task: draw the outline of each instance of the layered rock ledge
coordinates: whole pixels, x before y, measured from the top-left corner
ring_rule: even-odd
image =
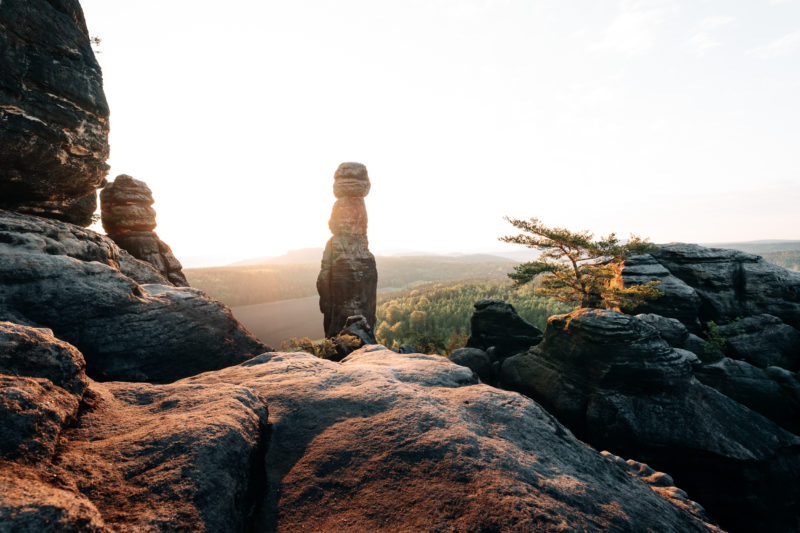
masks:
[[[0,210],[0,319],[31,326],[51,329],[57,337],[77,347],[86,358],[88,375],[99,380],[168,381],[241,362],[268,349],[244,329],[225,306],[198,290],[174,287],[148,264],[137,260],[118,248],[109,238],[70,224]]]
[[[4,0],[0,5],[0,61],[0,145],[0,208],[12,209],[88,225],[96,204],[95,190],[101,185],[108,171],[106,160],[108,156],[109,109],[103,92],[101,71],[93,53],[82,10],[77,0]]]

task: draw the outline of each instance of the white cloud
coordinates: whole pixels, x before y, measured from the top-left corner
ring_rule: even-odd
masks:
[[[708,50],[721,46],[721,43],[713,38],[708,32],[698,32],[688,39],[686,43],[689,48],[693,50],[698,57],[703,57]]]
[[[702,57],[710,50],[721,46],[723,44],[712,34],[717,30],[733,23],[735,18],[727,16],[711,16],[703,19],[697,26],[697,30],[684,44],[698,57]]]
[[[699,25],[701,30],[710,31],[726,26],[734,22],[735,18],[728,16],[711,16],[703,19]]]
[[[748,51],[749,54],[755,55],[764,58],[774,57],[791,54],[800,48],[800,30],[799,30],[783,36],[767,44],[756,47]]]
[[[600,51],[607,50],[630,56],[638,56],[647,54],[656,42],[658,28],[665,20],[670,12],[676,9],[673,3],[668,1],[641,1],[623,0],[620,4],[619,12],[610,25],[606,29],[601,40],[591,45],[589,50]]]

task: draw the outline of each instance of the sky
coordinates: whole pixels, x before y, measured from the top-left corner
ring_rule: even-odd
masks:
[[[367,166],[373,187],[367,199],[370,248],[379,254],[407,250],[439,253],[516,250],[496,238],[516,232],[502,217],[537,217],[546,224],[625,237],[632,233],[660,242],[724,242],[763,239],[800,239],[800,0],[403,0],[230,0],[224,3],[201,0],[81,0],[91,35],[101,38],[98,55],[111,112],[111,179],[124,172],[148,183],[154,193],[159,235],[187,266],[223,264],[240,259],[281,254],[293,248],[323,247],[329,236],[333,173],[341,161],[360,161]]]

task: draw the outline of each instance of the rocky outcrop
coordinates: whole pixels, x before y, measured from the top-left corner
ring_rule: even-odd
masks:
[[[770,419],[785,429],[800,436],[800,381],[798,374],[777,366],[769,366],[761,369],[746,362],[725,357],[715,362],[702,365],[695,369],[695,375],[699,381],[718,390],[727,396]]]
[[[647,312],[678,319],[697,334],[708,321],[726,324],[738,318],[759,314],[770,314],[796,329],[800,328],[800,273],[792,272],[772,264],[757,256],[734,250],[717,249],[682,243],[662,246],[655,252],[626,259],[622,274],[623,284],[641,283],[654,279],[662,281],[658,288],[666,295],[641,307],[639,312]]]
[[[501,361],[510,356],[526,350],[542,341],[542,332],[537,328],[519,316],[511,304],[507,303],[500,299],[484,299],[474,303],[475,311],[470,319],[471,334],[467,342],[467,347],[480,349],[485,351],[492,347],[496,349],[496,359]]]
[[[153,230],[156,226],[156,214],[152,206],[154,202],[151,190],[144,182],[123,174],[117,177],[115,181],[104,187],[100,195],[102,224],[106,232],[116,244],[138,259],[150,263],[171,283],[176,286],[189,286],[188,281],[182,271],[182,265],[174,255],[169,246],[164,243]]]
[[[734,320],[719,327],[719,334],[726,340],[722,349],[726,355],[732,358],[745,361],[759,368],[766,368],[770,366],[777,366],[794,372],[800,369],[800,331],[784,323],[776,317],[766,314],[760,314]]]
[[[241,531],[254,510],[256,497],[263,489],[263,465],[268,413],[264,400],[252,389],[230,384],[201,385],[195,384],[152,385],[116,382],[102,385],[85,378],[82,355],[73,347],[54,338],[50,333],[0,322],[0,431],[3,437],[0,444],[0,531],[113,531],[126,530]],[[69,425],[65,416],[57,409],[69,406]],[[58,455],[52,454],[57,441]]]
[[[686,244],[665,245],[653,253],[627,259],[621,276],[625,284],[660,279],[664,297],[648,303],[641,308],[652,312],[638,316],[658,329],[662,337],[674,347],[684,348],[697,354],[703,364],[694,368],[698,379],[797,434],[799,430],[800,410],[797,372],[800,368],[800,332],[797,327],[800,316],[800,275],[765,262],[761,257],[733,250],[712,249]]]
[[[793,481],[800,473],[800,439],[753,411],[693,378],[693,369],[701,363],[692,352],[671,347],[653,326],[638,318],[611,311],[597,310],[580,310],[570,314],[551,317],[542,343],[528,352],[507,359],[502,366],[502,382],[505,387],[520,391],[539,402],[579,437],[596,447],[645,462],[669,474],[723,526],[733,531],[791,531],[800,527],[796,508],[800,502],[800,487]]]
[[[335,172],[333,189],[337,199],[332,210],[329,227],[333,235],[326,245],[317,282],[320,309],[324,316],[324,329],[326,336],[333,337],[341,331],[348,317],[363,314],[371,328],[375,327],[377,272],[375,258],[368,249],[367,228],[367,215],[364,198],[369,193],[370,183],[366,167],[359,163],[342,163]]]
[[[49,330],[40,330],[8,322],[0,322],[0,457],[30,462],[48,459],[53,455],[61,431],[77,414],[80,401],[88,384],[84,371],[84,361],[82,355],[73,347],[54,338]]]
[[[88,375],[98,380],[168,381],[237,363],[269,349],[249,334],[232,316],[229,309],[199,290],[172,287],[151,267],[125,254],[108,238],[66,223],[0,211],[0,319],[52,330],[57,337],[77,347],[86,358]],[[162,284],[148,284],[160,280]]]
[[[0,457],[0,530],[119,531],[394,531],[398,529],[434,531],[637,531],[694,532],[717,531],[697,505],[685,498],[667,477],[585,446],[536,404],[516,394],[477,384],[471,372],[436,355],[398,355],[380,346],[368,346],[352,354],[340,364],[302,353],[265,353],[239,365],[165,385],[87,382],[78,419],[60,432],[58,456],[28,464]],[[28,333],[42,336],[38,342],[67,346],[46,334]]]
[[[101,70],[93,54],[82,10],[77,0],[4,0],[0,7],[0,81],[0,207],[88,225],[95,201],[95,192],[107,174],[109,111],[103,91]]]
[[[711,529],[701,518],[676,507],[607,458],[582,444],[536,404],[518,395],[477,384],[471,372],[436,355],[399,355],[380,346],[367,346],[355,352],[338,364],[305,354],[265,354],[238,366],[181,381],[188,384],[235,383],[257,390],[269,403],[271,430],[266,460],[267,487],[260,521],[254,524],[253,530],[318,531],[392,531],[399,527],[411,531],[511,531],[616,530],[701,531]]]

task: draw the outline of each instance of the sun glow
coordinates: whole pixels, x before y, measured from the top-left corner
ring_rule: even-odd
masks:
[[[791,35],[800,13],[798,1],[774,4],[664,1],[562,4],[519,2],[259,2],[242,0],[226,3],[145,0],[133,3],[84,0],[83,5],[91,33],[102,38],[99,57],[111,110],[111,176],[125,172],[148,183],[155,195],[159,234],[188,265],[201,255],[206,263],[282,253],[288,249],[323,246],[327,240],[334,170],[342,160],[366,163],[374,187],[367,200],[372,250],[403,249],[443,252],[499,249],[497,237],[507,231],[502,216],[538,217],[551,225],[648,236],[655,242],[682,241],[702,242],[776,238],[797,239],[800,168],[799,48]]]

